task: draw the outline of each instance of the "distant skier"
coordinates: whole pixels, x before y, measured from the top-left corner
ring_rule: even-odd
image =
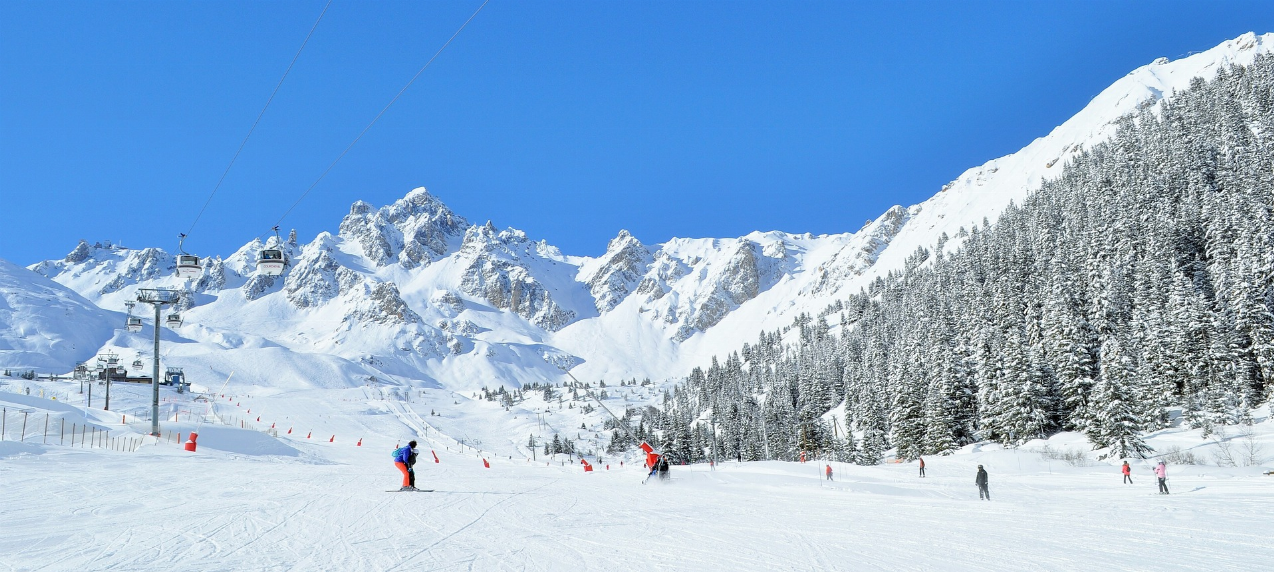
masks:
[[[982,465],[978,465],[978,469],[975,480],[975,484],[977,485],[979,492],[979,498],[989,501],[990,499],[988,485],[988,475]]]
[[[1162,459],[1154,469],[1154,472],[1158,478],[1159,494],[1170,494],[1166,482],[1166,463]]]
[[[394,455],[395,466],[403,473],[403,483],[400,490],[406,491],[415,489],[411,472],[410,465],[413,459],[417,442],[414,439],[405,446],[395,450]]]
[[[1132,480],[1130,475],[1131,471],[1129,463],[1125,460],[1122,465],[1121,469],[1123,477],[1123,483],[1128,484],[1133,484]]]
[[[921,457],[918,458],[919,462],[919,477],[924,479],[925,475],[925,460]]]
[[[826,479],[829,481],[833,481],[833,470],[830,466],[830,464],[828,464],[825,469]]]

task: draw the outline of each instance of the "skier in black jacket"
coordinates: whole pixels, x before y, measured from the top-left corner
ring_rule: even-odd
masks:
[[[988,487],[988,475],[982,465],[978,465],[978,469],[975,481],[979,491],[979,498],[990,501],[990,497]]]

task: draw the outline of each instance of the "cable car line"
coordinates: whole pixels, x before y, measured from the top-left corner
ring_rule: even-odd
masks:
[[[475,11],[418,71],[412,77],[394,97],[381,110],[340,154],[300,196],[283,214],[274,225],[276,229],[290,213],[326,176],[358,142],[365,134],[386,112],[451,43],[491,0],[485,0]]]
[[[183,243],[185,237],[192,232],[225,179],[250,138],[259,124],[264,114],[270,105],[319,24],[333,1],[328,0],[324,7],[270,95],[224,171],[186,233],[180,235]]]

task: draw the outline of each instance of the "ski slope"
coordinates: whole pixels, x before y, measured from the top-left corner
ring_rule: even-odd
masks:
[[[439,389],[406,396],[370,387],[213,396],[212,405],[164,390],[164,432],[201,430],[198,452],[188,453],[173,441],[148,439],[134,452],[72,447],[54,437],[46,446],[38,432],[15,444],[14,409],[113,430],[112,436],[138,436],[150,423],[72,404],[82,397],[67,382],[9,382],[0,395],[10,423],[0,446],[0,485],[6,496],[0,519],[0,570],[899,570],[1071,570],[1113,567],[1122,570],[1254,570],[1274,558],[1274,477],[1260,474],[1270,468],[1171,465],[1171,496],[1156,495],[1149,461],[1134,462],[1134,485],[1121,485],[1116,461],[1074,466],[1032,452],[1045,442],[1007,451],[997,446],[971,446],[952,456],[927,458],[928,478],[917,478],[915,463],[863,467],[832,462],[836,481],[823,481],[821,463],[756,462],[673,467],[671,481],[642,484],[644,471],[623,458],[595,460],[592,474],[560,455],[554,461],[528,460],[516,446],[487,442],[479,449],[460,445],[453,432],[469,433],[470,444],[508,429],[496,425],[515,413],[480,409],[486,402],[451,404],[458,411],[437,411],[462,397]],[[417,485],[435,492],[402,494],[389,451],[417,434],[422,448]],[[1170,429],[1147,440],[1158,448],[1181,444],[1208,456],[1197,433]],[[113,393],[113,410],[140,411],[149,397],[142,387],[122,387]],[[979,502],[972,478],[978,464],[987,465],[993,502]],[[1265,451],[1274,458],[1274,426],[1262,410],[1257,436]],[[1078,445],[1083,438],[1063,433],[1046,444],[1062,450]],[[452,431],[438,431],[446,415]]]

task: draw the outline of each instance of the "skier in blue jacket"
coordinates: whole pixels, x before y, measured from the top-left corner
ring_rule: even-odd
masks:
[[[414,490],[413,481],[410,465],[417,443],[414,439],[404,447],[398,449],[394,459],[395,465],[403,474],[403,482],[401,490]]]

